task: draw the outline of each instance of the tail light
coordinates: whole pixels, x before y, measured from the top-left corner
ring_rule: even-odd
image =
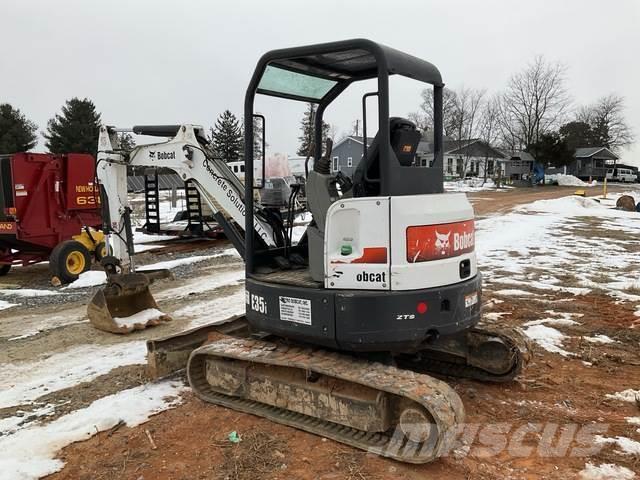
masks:
[[[434,225],[414,226],[408,227],[406,231],[407,251],[407,263],[417,263],[455,257],[474,250],[475,240],[475,228],[473,219],[466,221]]]

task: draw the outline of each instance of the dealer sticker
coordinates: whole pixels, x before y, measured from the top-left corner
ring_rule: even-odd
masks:
[[[472,293],[465,296],[465,308],[468,308],[478,303],[478,295],[477,291]]]
[[[279,296],[280,320],[308,325],[311,325],[311,300],[292,297]]]

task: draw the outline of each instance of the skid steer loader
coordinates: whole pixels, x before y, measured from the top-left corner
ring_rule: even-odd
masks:
[[[202,128],[189,125],[133,128],[139,133],[170,137],[168,141],[137,148],[125,159],[110,142],[115,130],[106,128],[101,133],[98,173],[116,245],[110,285],[97,295],[89,316],[110,308],[108,297],[118,296],[121,283],[132,274],[124,246],[130,243],[124,182],[127,164],[173,168],[183,179],[190,179],[216,213],[216,218],[246,263],[246,314],[219,325],[210,325],[148,343],[150,370],[159,377],[187,364],[188,381],[197,395],[205,401],[257,415],[401,461],[419,463],[431,461],[449,452],[456,437],[450,433],[464,420],[464,407],[456,391],[430,373],[498,382],[510,381],[519,374],[527,357],[527,346],[519,332],[481,328],[481,277],[476,265],[473,209],[464,194],[443,194],[442,80],[437,67],[421,59],[368,40],[358,39],[271,51],[260,58],[245,94],[245,184],[240,183],[223,161],[211,155]],[[316,104],[314,151],[315,162],[306,179],[307,208],[314,218],[299,242],[292,241],[292,220],[254,203],[253,189],[261,188],[265,177],[254,179],[254,102],[257,94]],[[322,147],[322,132],[324,110],[354,82],[375,79],[378,88],[362,97],[364,135],[366,139],[368,103],[377,102],[378,131],[371,145],[363,144],[363,154],[352,179],[332,170],[331,142]],[[432,86],[434,109],[434,159],[424,163],[415,157],[421,135],[412,122],[389,115],[389,75],[401,75]],[[141,281],[137,291],[147,293],[148,285]]]

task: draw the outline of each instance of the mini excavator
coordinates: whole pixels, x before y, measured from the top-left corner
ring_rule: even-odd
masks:
[[[137,147],[127,155],[117,148],[117,129],[105,127],[101,131],[97,170],[112,254],[103,260],[109,283],[97,293],[88,308],[93,326],[120,334],[167,320],[164,314],[132,324],[121,321],[142,311],[158,311],[148,287],[153,274],[136,272],[131,258],[133,247],[126,190],[126,170],[129,165],[169,168],[194,184],[246,264],[246,315],[148,343],[150,367],[160,376],[186,364],[189,383],[202,400],[266,418],[401,461],[424,464],[445,454],[453,447],[455,427],[464,422],[464,408],[458,393],[436,376],[456,376],[491,382],[509,382],[518,375],[527,359],[527,345],[518,331],[481,327],[481,276],[476,266],[474,212],[465,194],[443,192],[443,82],[437,67],[426,61],[368,40],[358,39],[269,51],[258,62],[246,92],[244,107],[244,185],[212,151],[201,127],[190,125],[138,126],[133,132],[169,139]],[[256,95],[316,104],[313,164],[306,177],[307,208],[313,218],[299,242],[292,241],[292,219],[258,205],[253,192],[264,183],[264,117],[254,113]],[[370,145],[363,141],[363,154],[352,178],[332,170],[332,144],[322,142],[323,113],[350,85],[365,80],[377,80],[377,89],[362,96],[365,140],[368,103],[377,102],[378,131]],[[416,154],[422,134],[410,120],[389,116],[389,76],[400,75],[428,85],[434,93],[433,158],[423,162]],[[255,143],[257,124],[262,123],[262,146]],[[254,159],[263,156],[261,179]]]

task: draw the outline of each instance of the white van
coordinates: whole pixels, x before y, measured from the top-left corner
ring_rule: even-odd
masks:
[[[614,169],[608,169],[606,175],[607,180],[616,181],[626,183],[632,183],[637,181],[637,176],[632,169],[624,168],[616,168]]]

